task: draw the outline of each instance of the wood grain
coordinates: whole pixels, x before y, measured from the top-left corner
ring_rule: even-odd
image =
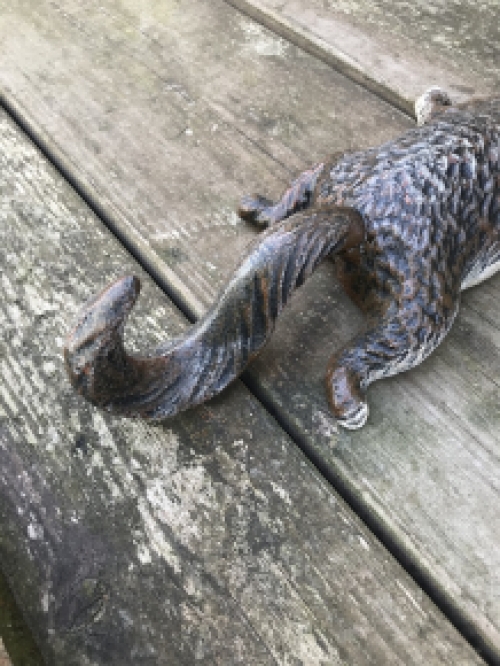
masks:
[[[63,4],[26,2],[7,6],[0,26],[1,84],[17,97],[103,199],[120,209],[139,235],[192,292],[194,301],[209,303],[253,232],[230,213],[239,195],[258,189],[276,197],[289,174],[328,152],[376,143],[399,133],[410,124],[406,117],[221,2],[168,2],[160,12],[156,3],[115,3],[112,9],[75,0]],[[466,294],[462,311],[448,340],[435,355],[413,373],[376,384],[369,390],[372,412],[368,427],[352,436],[338,431],[324,397],[323,378],[328,357],[360,327],[363,319],[336,284],[331,266],[326,264],[290,304],[267,351],[252,369],[251,379],[281,417],[323,461],[331,478],[349,492],[385,535],[468,626],[479,641],[500,656],[500,600],[497,593],[500,564],[498,410],[499,331],[498,277]],[[104,285],[103,276],[96,276],[95,290]]]
[[[498,89],[500,81],[498,62],[500,56],[497,27],[500,16],[500,9],[497,2],[485,0],[479,2],[465,1],[438,3],[379,0],[373,1],[359,0],[228,0],[231,4],[279,34],[323,60],[384,98],[412,114],[414,100],[433,84],[445,88],[455,101],[463,101],[473,96],[489,94]]]
[[[34,116],[97,191],[130,219],[139,233],[205,305],[210,302],[254,232],[234,214],[240,196],[261,188],[273,193],[284,187],[290,177],[307,163],[330,153],[387,139],[411,124],[404,116],[370,96],[349,81],[247,19],[219,0],[213,3],[184,1],[166,3],[144,2],[139,13],[135,4],[124,1],[110,8],[95,2],[1,4],[3,19],[0,27],[2,67],[0,82]]]
[[[62,339],[82,301],[91,296],[96,282],[137,268],[77,197],[4,114],[0,114],[0,278],[2,285],[0,367],[0,561],[46,660],[50,665],[121,664],[268,664],[480,664],[479,658],[316,472],[253,397],[237,383],[218,401],[162,426],[150,427],[139,421],[113,419],[81,402],[66,381],[61,354]],[[165,331],[175,335],[187,325],[160,291],[145,278],[144,294],[126,343],[133,349],[155,343]]]

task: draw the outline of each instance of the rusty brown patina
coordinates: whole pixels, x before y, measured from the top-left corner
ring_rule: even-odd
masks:
[[[446,94],[434,88],[418,102],[424,124],[383,145],[364,151],[335,156],[310,168],[295,180],[276,204],[256,194],[243,199],[239,211],[243,218],[268,228],[249,248],[212,308],[181,338],[168,342],[151,355],[140,359],[125,353],[122,335],[125,320],[139,293],[138,279],[126,276],[107,288],[87,306],[66,341],[65,358],[71,382],[82,395],[95,404],[120,414],[160,420],[211,398],[238,376],[266,343],[280,313],[290,297],[327,255],[335,255],[339,277],[347,293],[367,314],[365,329],[331,358],[327,373],[327,389],[331,406],[340,425],[352,429],[363,426],[369,413],[365,392],[371,382],[414,367],[429,355],[446,336],[459,309],[460,291],[481,281],[500,268],[500,99],[483,100],[449,108]]]

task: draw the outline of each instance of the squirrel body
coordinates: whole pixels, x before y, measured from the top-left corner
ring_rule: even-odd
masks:
[[[331,406],[339,424],[351,430],[363,426],[368,415],[366,389],[373,381],[412,368],[426,358],[446,336],[458,311],[461,291],[489,277],[500,268],[500,99],[482,100],[453,108],[444,92],[433,88],[416,103],[424,124],[381,146],[336,156],[314,166],[296,179],[276,204],[256,194],[241,200],[240,216],[267,229],[250,247],[212,308],[184,337],[169,344],[155,357],[135,358],[125,353],[121,336],[122,324],[138,293],[137,278],[124,278],[105,290],[88,306],[66,342],[66,364],[73,385],[93,403],[126,415],[160,419],[212,397],[238,376],[269,338],[276,319],[289,298],[325,256],[334,255],[339,277],[348,294],[367,313],[365,329],[332,357],[327,370],[327,390]]]

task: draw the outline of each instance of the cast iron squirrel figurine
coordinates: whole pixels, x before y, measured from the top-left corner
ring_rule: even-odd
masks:
[[[214,306],[184,336],[166,343],[151,356],[137,358],[126,353],[122,338],[123,324],[139,293],[139,279],[127,276],[112,284],[88,304],[66,342],[65,362],[73,387],[91,402],[117,414],[160,420],[211,398],[236,378],[263,347],[274,329],[275,321],[295,289],[299,287],[327,255],[335,255],[340,280],[349,295],[367,314],[366,328],[332,358],[327,371],[327,391],[334,415],[342,426],[353,429],[363,426],[368,416],[366,389],[374,381],[414,367],[433,351],[449,331],[459,308],[461,290],[476,284],[500,269],[500,99],[472,102],[454,108],[445,92],[435,87],[418,99],[416,109],[420,126],[379,147],[343,155],[321,163],[301,175],[275,204],[259,196],[246,197],[240,207],[240,216],[268,228],[248,249]]]

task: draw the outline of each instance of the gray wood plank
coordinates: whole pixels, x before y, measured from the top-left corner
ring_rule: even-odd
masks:
[[[498,33],[500,5],[494,0],[444,2],[440,3],[378,0],[229,0],[229,2],[282,36],[291,40],[392,102],[412,113],[414,100],[431,85],[439,85],[447,89],[455,100],[461,101],[475,95],[491,94],[500,84]]]
[[[156,2],[144,2],[139,13],[135,4],[124,2],[109,6],[96,2],[23,2],[14,4],[1,1],[0,52],[3,64],[0,81],[37,119],[101,195],[126,214],[159,255],[205,305],[210,302],[238,254],[253,237],[254,231],[238,219],[234,211],[240,196],[263,186],[271,192],[282,188],[294,172],[323,154],[385,140],[411,124],[406,118],[349,81],[247,19],[224,2],[171,2],[161,10]]]
[[[0,278],[3,296],[0,308],[0,563],[49,665],[178,664],[340,664],[480,664],[480,658],[335,494],[258,403],[239,383],[222,398],[160,426],[110,418],[80,401],[66,382],[61,354],[62,339],[83,300],[91,296],[97,283],[138,268],[3,112],[0,117]],[[144,278],[144,296],[127,341],[132,349],[156,342],[165,331],[176,335],[187,325],[157,287]]]
[[[58,144],[76,170],[93,183],[100,196],[121,211],[152,251],[192,290],[189,305],[200,313],[230,270],[233,259],[253,233],[228,213],[240,193],[263,188],[275,196],[288,174],[285,165],[309,164],[328,151],[379,142],[409,126],[407,119],[312,58],[279,39],[220,2],[175,2],[160,12],[155,3],[142,3],[140,13],[130,3],[115,3],[113,10],[75,1],[63,5],[26,2],[7,9],[0,47],[4,64],[0,78]],[[331,475],[372,517],[384,534],[462,619],[481,643],[500,656],[498,578],[500,573],[497,422],[498,306],[494,296],[483,302],[498,286],[498,278],[466,295],[463,311],[451,336],[439,352],[415,372],[377,384],[369,391],[372,413],[368,427],[355,435],[338,431],[323,394],[323,377],[328,357],[361,326],[362,318],[335,283],[332,266],[325,265],[291,304],[263,358],[253,365],[251,377],[289,426],[323,460]],[[179,135],[167,134],[178,122]],[[16,40],[10,35],[17,25]]]

